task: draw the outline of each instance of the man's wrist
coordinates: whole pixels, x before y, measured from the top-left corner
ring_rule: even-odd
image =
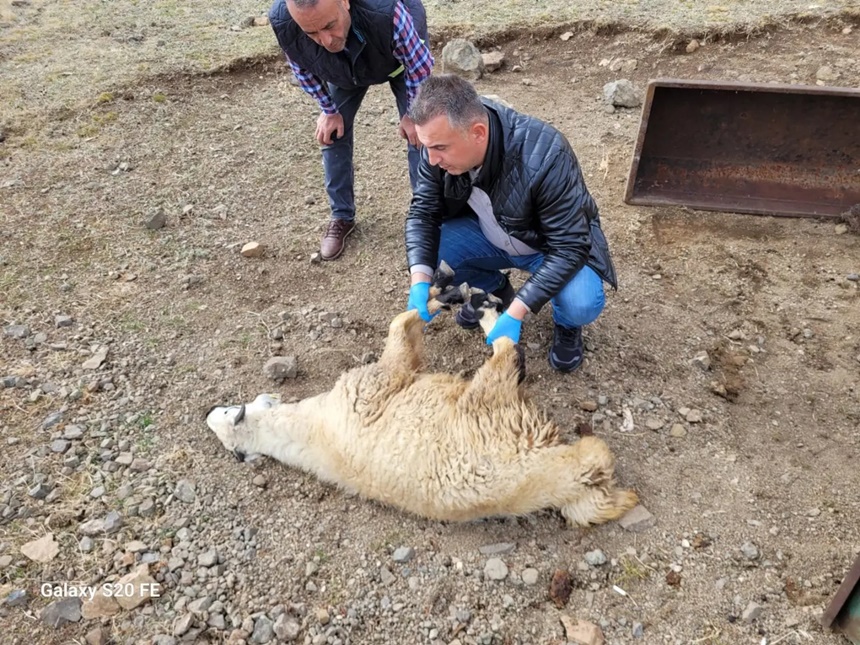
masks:
[[[515,298],[507,310],[507,314],[518,321],[522,322],[527,314],[531,312],[529,309],[519,298]]]

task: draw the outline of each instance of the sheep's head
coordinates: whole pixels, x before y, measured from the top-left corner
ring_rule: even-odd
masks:
[[[230,452],[240,461],[249,461],[260,456],[252,451],[256,421],[260,414],[279,403],[278,399],[267,394],[260,394],[251,403],[238,406],[215,406],[206,413],[206,422],[208,426],[216,435],[226,449]]]

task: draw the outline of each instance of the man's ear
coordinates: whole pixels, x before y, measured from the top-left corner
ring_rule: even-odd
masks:
[[[474,142],[481,144],[487,140],[489,131],[488,124],[479,121],[472,124],[469,129],[470,134]]]

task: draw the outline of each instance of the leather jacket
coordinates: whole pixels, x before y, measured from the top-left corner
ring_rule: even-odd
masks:
[[[486,99],[482,99],[489,115],[489,141],[485,160],[473,184],[468,173],[452,175],[429,163],[426,151],[422,153],[417,182],[406,221],[405,236],[409,267],[417,265],[437,266],[441,224],[444,220],[474,214],[467,203],[473,186],[480,188],[489,196],[496,219],[506,233],[544,254],[544,261],[520,289],[516,296],[535,314],[567,284],[586,263],[606,282],[617,289],[616,276],[606,239],[600,227],[598,208],[586,187],[578,161],[568,141],[558,130],[536,118],[516,112]]]

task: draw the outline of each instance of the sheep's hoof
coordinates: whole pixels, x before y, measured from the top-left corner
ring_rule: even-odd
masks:
[[[502,313],[504,309],[503,302],[501,299],[492,294],[473,288],[469,299],[469,303],[475,311],[479,320],[482,316],[484,311],[490,310],[498,313]]]
[[[432,279],[432,285],[438,288],[441,292],[445,292],[448,287],[452,285],[454,277],[454,270],[443,260],[435,272]]]

